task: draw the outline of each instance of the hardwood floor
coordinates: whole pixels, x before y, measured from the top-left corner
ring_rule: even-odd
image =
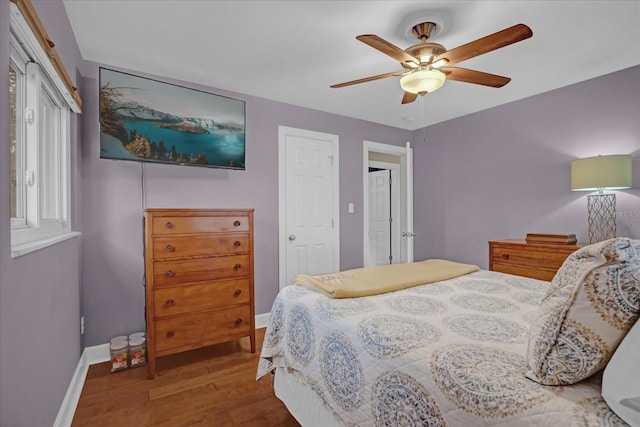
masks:
[[[110,373],[110,362],[90,366],[73,421],[72,426],[125,426],[129,427],[146,426],[178,427],[205,426],[300,426],[273,392],[270,377],[263,377],[259,382],[255,381],[260,349],[262,345],[265,329],[257,329],[257,353],[251,354],[248,338],[158,359],[155,380],[147,380],[146,366]]]

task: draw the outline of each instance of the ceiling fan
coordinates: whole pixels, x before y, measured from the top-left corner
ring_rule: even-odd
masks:
[[[510,82],[510,78],[478,71],[452,66],[458,63],[529,38],[533,35],[531,29],[523,24],[518,24],[450,50],[446,50],[443,45],[427,41],[437,29],[437,24],[432,22],[423,22],[412,27],[412,34],[421,42],[404,50],[373,34],[359,35],[356,39],[376,49],[398,61],[405,71],[390,72],[333,85],[330,88],[339,88],[352,85],[391,77],[402,76],[399,83],[404,91],[402,104],[412,103],[420,95],[435,91],[443,85],[446,79],[499,88]]]

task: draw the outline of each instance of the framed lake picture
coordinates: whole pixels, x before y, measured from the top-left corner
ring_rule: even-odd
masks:
[[[103,68],[99,68],[100,158],[211,167],[245,170],[245,102],[239,100]]]

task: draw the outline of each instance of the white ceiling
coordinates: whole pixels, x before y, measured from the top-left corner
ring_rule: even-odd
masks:
[[[520,1],[321,1],[63,0],[83,59],[255,96],[411,130],[447,120],[640,64],[640,1]],[[431,40],[450,49],[519,23],[527,24],[533,31],[532,38],[463,62],[459,66],[510,77],[513,81],[499,89],[448,80],[442,88],[407,105],[401,105],[402,91],[397,77],[336,89],[328,88],[332,84],[403,69],[395,60],[354,39],[359,34],[375,34],[404,49],[418,42],[408,34],[412,25],[427,20],[435,20],[443,25]]]

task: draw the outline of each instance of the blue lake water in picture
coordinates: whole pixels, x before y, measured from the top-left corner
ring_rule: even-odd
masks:
[[[140,134],[148,137],[150,141],[158,144],[162,139],[167,150],[171,150],[171,145],[175,146],[175,152],[183,153],[187,156],[191,155],[196,156],[200,153],[204,154],[209,165],[228,167],[233,161],[234,167],[244,167],[245,159],[245,136],[243,132],[225,130],[207,129],[210,134],[199,134],[158,127],[158,122],[142,120],[124,120],[127,132],[134,130]]]

